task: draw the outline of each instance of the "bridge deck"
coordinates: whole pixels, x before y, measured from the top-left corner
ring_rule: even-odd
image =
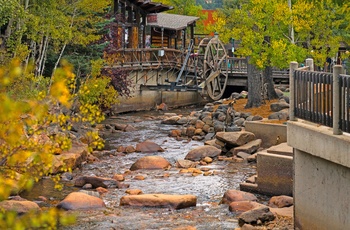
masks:
[[[122,68],[128,71],[155,71],[167,69],[179,72],[185,59],[186,53],[185,51],[165,48],[164,49],[158,48],[149,48],[145,49],[127,49],[119,50],[114,60],[113,68]],[[247,59],[245,58],[228,57],[228,63],[223,66],[222,69],[227,70],[228,80],[227,84],[230,86],[247,86]],[[196,62],[195,58],[201,58],[201,55],[191,55],[190,58],[186,64],[184,74],[194,78],[201,72],[195,64]],[[141,88],[146,89],[157,89],[161,90],[165,88],[176,90],[200,90],[200,88],[187,86],[182,85],[180,88],[170,84],[163,85],[155,84],[149,84],[145,83]],[[273,79],[276,84],[289,84],[289,72],[286,70],[273,70]]]

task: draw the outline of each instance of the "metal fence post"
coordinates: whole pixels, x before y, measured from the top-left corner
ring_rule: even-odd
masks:
[[[295,110],[294,112],[295,106],[295,91],[294,76],[294,72],[298,67],[298,63],[296,62],[292,62],[290,63],[289,78],[289,82],[290,96],[289,103],[290,101],[290,106],[289,110],[290,110],[289,119],[290,121],[294,121],[298,120],[295,118]]]
[[[335,65],[333,68],[333,115],[332,113],[333,119],[333,134],[336,135],[341,135],[342,133],[341,129],[340,128],[340,93],[339,76],[342,72],[342,66],[340,65]]]

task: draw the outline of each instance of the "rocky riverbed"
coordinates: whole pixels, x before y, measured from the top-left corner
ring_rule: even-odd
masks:
[[[62,174],[64,190],[60,192],[54,191],[50,183],[44,180],[29,193],[22,195],[29,200],[36,201],[41,207],[50,206],[57,206],[77,215],[77,222],[74,226],[62,227],[62,229],[205,229],[235,229],[243,225],[242,229],[293,229],[291,216],[281,213],[276,215],[276,210],[291,206],[292,202],[289,197],[276,197],[270,202],[271,197],[255,194],[244,193],[239,190],[239,184],[256,173],[256,162],[249,162],[227,147],[233,145],[242,145],[254,140],[251,135],[245,135],[244,126],[238,126],[235,122],[235,117],[247,119],[249,115],[242,115],[236,111],[230,125],[216,122],[219,128],[216,132],[225,131],[220,129],[230,126],[241,134],[230,138],[230,145],[225,144],[225,138],[221,138],[221,147],[217,148],[209,145],[204,147],[204,140],[213,138],[210,132],[200,131],[198,126],[193,132],[187,131],[193,121],[190,117],[197,113],[191,111],[200,109],[190,108],[172,111],[153,111],[119,115],[109,119],[99,126],[107,142],[107,150],[95,152],[84,161],[81,166],[71,173]],[[172,117],[177,121],[171,124],[165,122]],[[208,105],[204,108],[217,108],[217,105]],[[185,118],[189,118],[182,124],[177,122]],[[249,154],[253,154],[259,147],[255,147]],[[174,135],[174,130],[180,130],[179,135]],[[215,111],[204,111],[206,115]],[[208,146],[218,149],[208,150]],[[223,113],[213,117],[219,118]],[[45,197],[43,202],[39,197]],[[184,135],[180,134],[185,128]],[[237,139],[234,144],[232,138]],[[225,109],[226,105],[220,107]],[[198,122],[194,122],[195,127]],[[141,159],[145,161],[140,163]]]

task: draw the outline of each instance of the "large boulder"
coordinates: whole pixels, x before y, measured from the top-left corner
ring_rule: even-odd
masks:
[[[120,200],[120,205],[122,206],[126,205],[130,206],[143,207],[163,207],[176,209],[180,209],[189,207],[196,206],[196,202],[197,200],[196,196],[192,195],[179,195],[159,194],[143,194],[139,195],[131,195],[123,196]]]
[[[206,157],[216,157],[221,154],[221,149],[219,149],[213,146],[207,145],[203,145],[205,146],[200,146],[194,149],[189,152],[188,153],[185,158],[187,160],[195,161],[199,161],[205,158]]]
[[[77,210],[96,209],[105,208],[105,204],[102,199],[98,198],[99,197],[92,196],[82,192],[72,192],[63,200],[57,205],[57,209],[58,208],[66,210]]]
[[[52,173],[55,174],[62,172],[67,168],[74,169],[79,166],[88,159],[88,146],[85,144],[80,143],[76,142],[73,142],[71,149],[64,151],[59,155],[55,155],[53,160]]]
[[[225,143],[232,146],[241,146],[251,141],[255,140],[255,136],[253,133],[245,131],[241,131],[239,132],[218,132],[216,136],[217,139],[224,142]]]
[[[136,152],[148,153],[159,152],[164,152],[164,149],[162,148],[157,144],[151,141],[148,140],[141,143],[138,143],[136,146]]]
[[[131,166],[130,170],[133,171],[140,169],[166,169],[170,167],[171,165],[166,159],[160,156],[146,156],[139,159]]]
[[[37,203],[31,201],[23,200],[6,200],[0,202],[0,210],[3,209],[7,211],[13,211],[21,215],[22,214],[24,214],[30,211],[39,211],[41,210]]]
[[[237,190],[230,190],[226,191],[221,201],[221,203],[226,204],[230,204],[231,202],[238,201],[257,201],[257,197],[254,194]]]

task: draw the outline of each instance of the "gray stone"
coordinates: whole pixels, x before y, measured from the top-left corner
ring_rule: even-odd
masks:
[[[213,146],[206,145],[204,146],[200,146],[194,149],[189,152],[188,153],[185,158],[186,160],[199,161],[205,158],[206,157],[216,157],[221,154],[221,149],[219,149]]]
[[[243,226],[246,222],[248,224],[257,225],[259,221],[263,223],[274,220],[275,219],[275,215],[270,211],[268,207],[261,207],[242,213],[238,218],[239,226]]]
[[[289,104],[285,102],[283,102],[279,101],[281,102],[271,103],[270,107],[271,111],[276,112],[278,112],[284,109],[289,108]]]
[[[251,141],[246,144],[243,145],[238,147],[234,148],[233,154],[236,155],[237,155],[238,152],[244,152],[250,155],[254,153],[260,148],[262,141],[261,139],[258,139]]]
[[[234,146],[240,146],[245,144],[255,139],[255,135],[253,133],[245,131],[240,131],[242,132],[219,132],[215,135],[217,139],[222,141],[227,144]]]

